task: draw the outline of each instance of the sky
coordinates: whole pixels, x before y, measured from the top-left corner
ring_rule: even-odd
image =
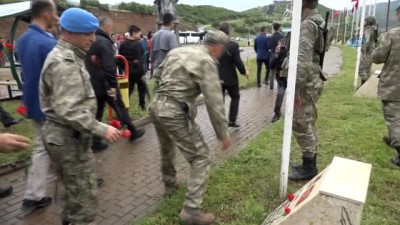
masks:
[[[260,6],[264,6],[270,4],[272,4],[273,0],[179,0],[178,3],[190,5],[210,5],[218,7],[223,7],[232,10],[238,11],[242,11]],[[351,8],[352,5],[351,0],[319,0],[319,3],[333,9],[342,10],[346,7]],[[153,5],[154,0],[98,0],[102,3],[115,4],[122,2],[135,2],[149,5]],[[376,0],[365,0],[367,4],[374,3]],[[377,0],[377,2],[387,2],[387,0]],[[360,0],[361,4],[362,0]]]

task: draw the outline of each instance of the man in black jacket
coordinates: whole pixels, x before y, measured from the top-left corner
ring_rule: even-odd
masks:
[[[116,50],[110,36],[112,30],[113,22],[110,17],[100,16],[99,21],[100,28],[96,32],[96,41],[92,45],[87,54],[86,65],[91,77],[91,82],[97,98],[97,108],[96,119],[101,121],[103,116],[105,103],[108,103],[114,110],[122,125],[125,125],[132,133],[131,139],[132,141],[144,135],[144,130],[135,128],[122,100],[116,77],[116,69],[115,56]],[[102,143],[99,137],[93,137],[92,150],[95,151],[101,151],[108,147],[106,144]]]
[[[226,51],[223,56],[219,60],[219,72],[222,88],[223,95],[225,96],[225,90],[227,90],[229,95],[231,98],[230,108],[229,115],[229,127],[239,127],[240,125],[236,123],[238,112],[240,96],[239,91],[239,85],[238,76],[236,71],[236,67],[242,75],[248,76],[246,69],[240,57],[239,45],[235,42],[231,40],[226,47]],[[230,25],[227,23],[222,23],[220,26],[220,30],[224,32],[225,34],[230,35]]]
[[[138,87],[139,105],[144,112],[146,110],[145,103],[145,98],[147,91],[148,93],[147,87],[145,81],[145,72],[143,66],[143,52],[142,48],[140,44],[140,36],[141,32],[140,28],[132,24],[129,29],[129,39],[125,40],[120,47],[119,53],[126,58],[129,64],[129,97],[133,91],[136,83]]]
[[[283,37],[281,33],[280,32],[281,24],[277,23],[273,23],[273,26],[274,32],[271,37],[270,37],[268,46],[271,57],[270,58],[270,66],[269,66],[271,70],[270,83],[269,81],[270,86],[270,90],[273,90],[274,88],[274,80],[276,76],[276,69],[272,69],[271,66],[272,57],[275,53],[275,50],[278,44],[279,40],[281,40]]]

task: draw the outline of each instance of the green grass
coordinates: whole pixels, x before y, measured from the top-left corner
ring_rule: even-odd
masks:
[[[400,196],[397,192],[400,185],[400,169],[390,163],[390,158],[395,155],[395,151],[387,147],[381,140],[386,131],[379,100],[360,99],[353,96],[353,82],[355,55],[355,50],[343,46],[344,56],[344,63],[342,72],[327,83],[319,105],[319,116],[317,124],[319,131],[321,145],[318,163],[320,170],[329,164],[334,156],[339,156],[369,163],[373,166],[367,200],[362,217],[362,225],[395,225],[400,221]],[[261,224],[268,214],[284,200],[279,198],[279,178],[283,125],[282,121],[265,128],[256,138],[252,140],[232,158],[218,162],[212,171],[208,190],[203,205],[203,209],[215,213],[217,220],[216,224],[249,225]],[[177,219],[184,197],[185,187],[177,195],[169,199],[163,199],[156,211],[136,224],[141,225],[168,225],[177,224]],[[293,139],[292,146],[292,161],[298,161],[300,157],[298,145]],[[293,192],[300,188],[303,184],[289,183],[288,191]]]
[[[243,59],[246,66],[249,70],[250,76],[248,82],[244,76],[240,76],[239,80],[241,88],[244,88],[256,85],[256,77],[255,73],[256,69],[256,64],[254,59],[249,60]],[[32,139],[33,137],[33,132],[32,127],[29,120],[25,120],[19,124],[8,129],[0,128],[0,132],[7,132],[24,135]],[[26,160],[29,159],[31,152],[31,148],[29,151],[15,152],[10,154],[6,154],[0,153],[0,166],[22,160]],[[147,116],[147,112],[141,110],[138,104],[138,97],[137,90],[131,95],[129,113],[133,120],[141,119]],[[21,105],[21,100],[11,100],[2,102],[3,107],[12,115],[16,118],[21,117],[16,112],[16,108]],[[148,81],[148,87],[151,94],[154,88],[154,83],[153,79]],[[108,111],[107,108],[104,114],[103,121],[108,122]],[[146,104],[149,104],[149,99],[146,97]]]

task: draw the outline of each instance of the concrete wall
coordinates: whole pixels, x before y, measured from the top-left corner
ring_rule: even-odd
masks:
[[[104,15],[110,16],[114,22],[114,33],[124,33],[128,31],[130,25],[135,25],[141,28],[143,34],[147,35],[147,31],[156,31],[157,28],[156,23],[157,16],[153,15],[142,15],[129,12],[126,11],[110,10],[109,11],[91,8],[89,8],[88,11],[92,12],[95,16]],[[4,36],[8,41],[14,18],[7,18],[5,19],[0,19],[0,36]],[[20,36],[27,28],[27,24],[21,21],[18,26],[17,30],[16,37]],[[187,25],[183,24],[179,24],[180,30],[184,30],[193,29],[193,28]]]

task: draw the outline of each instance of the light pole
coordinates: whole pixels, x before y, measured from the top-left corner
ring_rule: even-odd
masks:
[[[386,26],[386,33],[388,30],[389,17],[390,5],[391,1],[389,0],[388,3],[387,13]]]

